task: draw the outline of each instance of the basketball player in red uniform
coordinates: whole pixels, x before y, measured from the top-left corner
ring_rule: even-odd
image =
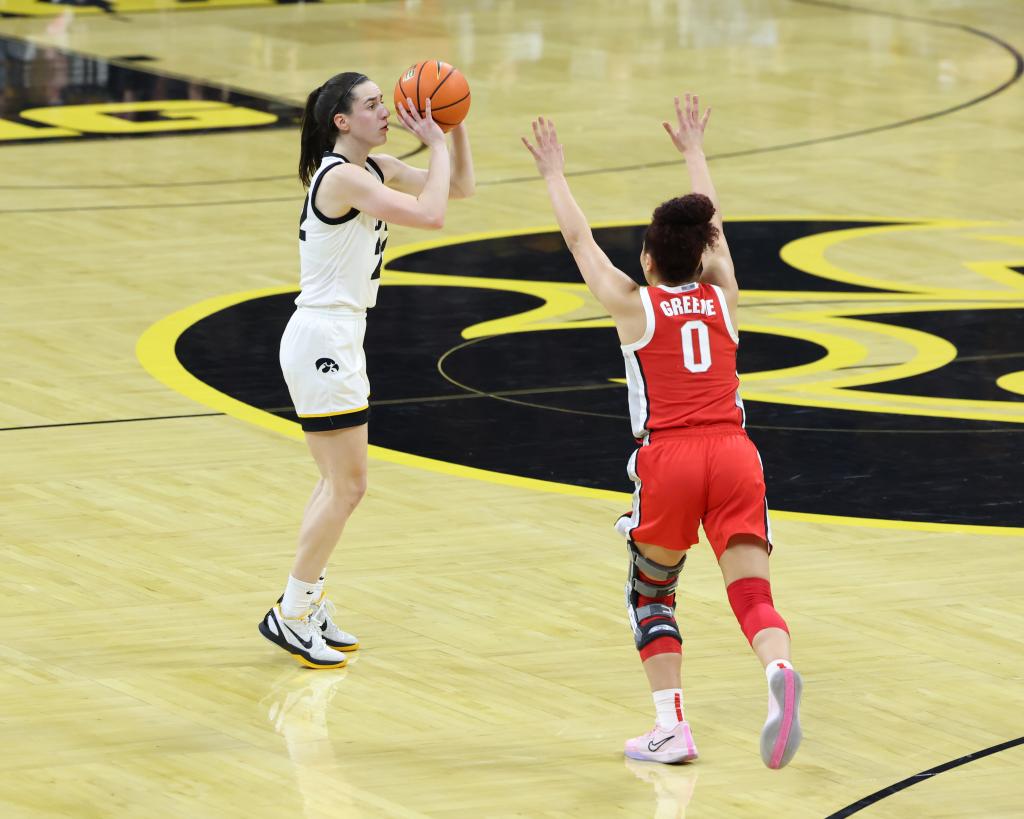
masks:
[[[762,466],[756,448],[747,436],[736,368],[738,288],[715,192],[703,150],[703,136],[710,110],[700,116],[698,96],[685,94],[685,105],[675,98],[677,126],[662,124],[686,161],[693,193],[660,204],[646,232],[640,260],[648,286],[642,287],[615,267],[597,244],[564,176],[564,156],[553,123],[542,118],[533,122],[534,144],[523,138],[543,177],[562,233],[588,287],[614,320],[625,361],[632,428],[639,445],[626,468],[635,485],[632,514],[621,516],[615,528],[627,538],[630,566],[626,592],[628,616],[655,702],[656,725],[648,734],[626,741],[625,752],[630,758],[669,763],[696,760],[697,750],[684,715],[681,682],[681,635],[675,619],[675,589],[689,548],[697,542],[700,522],[718,560],[730,603],[743,632],[765,668],[768,685],[768,714],[760,739],[762,759],[769,768],[781,768],[791,760],[801,740],[798,710],[803,681],[790,662],[790,638],[786,624],[774,607],[769,582],[771,539]]]

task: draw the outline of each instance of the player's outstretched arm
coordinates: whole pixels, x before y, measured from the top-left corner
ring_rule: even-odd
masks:
[[[614,318],[628,314],[639,291],[638,285],[626,274],[614,266],[595,240],[585,216],[573,197],[564,173],[564,156],[553,122],[542,117],[532,123],[535,145],[525,138],[521,140],[534,158],[539,172],[546,182],[548,194],[563,237],[578,266],[589,289]]]
[[[674,98],[676,121],[675,129],[666,121],[662,123],[677,150],[684,156],[693,192],[708,196],[715,208],[711,223],[718,229],[719,239],[704,255],[702,281],[718,285],[735,301],[738,289],[733,264],[725,235],[719,199],[711,178],[710,170],[703,149],[704,132],[710,116],[710,106],[701,117],[698,95],[686,93],[683,104],[678,96]]]

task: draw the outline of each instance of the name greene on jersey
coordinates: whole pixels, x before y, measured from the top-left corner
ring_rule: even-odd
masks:
[[[646,319],[645,334],[637,342],[622,346],[627,380],[631,426],[635,439],[644,440],[652,431],[726,425],[743,428],[745,419],[736,370],[738,338],[723,291],[718,286],[693,281],[687,285],[642,287],[640,293]]]
[[[715,303],[711,298],[684,297],[675,297],[659,302],[660,309],[668,317],[687,314],[713,316],[717,315]]]

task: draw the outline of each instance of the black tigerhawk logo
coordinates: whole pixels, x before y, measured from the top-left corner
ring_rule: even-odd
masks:
[[[338,372],[339,368],[338,364],[333,360],[329,358],[321,358],[316,361],[315,366],[318,371],[322,373]]]
[[[1024,368],[1010,346],[1024,324],[1023,236],[1001,223],[824,217],[734,220],[726,223],[735,266],[744,284],[745,316],[737,362],[752,437],[762,455],[773,508],[800,513],[891,520],[1024,528],[1024,458],[1014,456],[1024,424]],[[580,274],[558,230],[458,240],[448,245],[398,251],[386,269],[402,276],[375,308],[366,343],[366,370],[374,374],[374,445],[486,472],[559,482],[582,490],[633,491],[622,470],[632,452],[619,343],[611,319],[581,297]],[[151,373],[178,360],[197,380],[254,408],[290,406],[285,380],[250,378],[251,372],[276,373],[281,330],[294,312],[294,289],[237,303],[200,319],[170,344],[146,349]],[[645,223],[595,228],[595,237],[615,267],[635,274]],[[861,248],[880,260],[894,241],[909,241],[916,267],[858,264],[849,270],[828,257],[832,250]],[[918,274],[934,263],[958,278],[926,283]],[[406,325],[412,313],[426,320],[411,349]],[[1001,480],[963,483],[958,476],[990,474],[996,462]],[[231,356],[210,356],[211,337],[231,350]],[[320,358],[317,374],[336,376],[329,358]],[[823,491],[841,472],[844,492]],[[957,244],[955,259],[937,249]],[[1006,246],[998,258],[992,242]]]

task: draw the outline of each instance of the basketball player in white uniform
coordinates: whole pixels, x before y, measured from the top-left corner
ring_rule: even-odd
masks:
[[[389,112],[379,87],[362,74],[348,72],[336,75],[309,95],[303,116],[299,176],[308,190],[300,220],[301,291],[281,342],[280,361],[289,392],[320,476],[302,520],[296,557],[282,597],[258,625],[261,633],[304,665],[315,668],[336,668],[346,665],[345,652],[359,648],[356,637],[339,629],[330,616],[333,609],[323,590],[326,566],[350,515],[366,491],[369,389],[363,347],[367,310],[376,304],[388,223],[428,229],[442,228],[448,199],[469,197],[474,191],[474,175],[468,135],[463,124],[452,130],[451,151],[443,133],[431,117],[429,100],[422,118],[411,101],[398,111],[404,125],[430,149],[428,170],[416,169],[391,156],[369,153],[387,141]]]

